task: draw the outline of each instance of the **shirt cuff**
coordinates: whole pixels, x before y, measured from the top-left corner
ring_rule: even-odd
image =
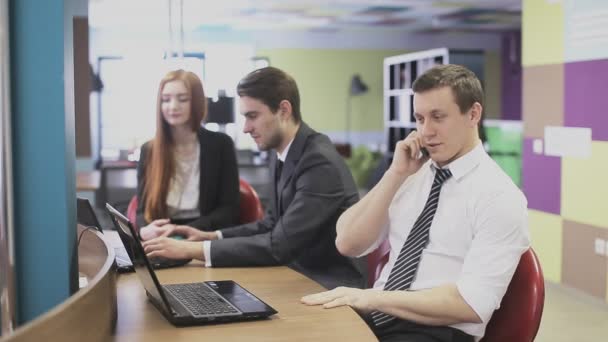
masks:
[[[203,241],[203,252],[205,260],[205,267],[212,267],[211,259],[211,255],[210,251],[211,247],[211,241],[207,240],[205,241]]]
[[[216,230],[215,232],[217,235],[217,239],[220,240],[218,239],[223,239],[223,235],[221,231],[220,230]]]
[[[486,293],[485,289],[472,279],[459,279],[456,284],[458,291],[465,301],[476,313],[480,318],[484,324],[488,322],[494,312],[499,306],[496,302],[494,297]]]

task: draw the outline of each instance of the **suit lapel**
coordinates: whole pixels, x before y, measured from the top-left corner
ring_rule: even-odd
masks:
[[[204,212],[204,206],[207,202],[208,186],[206,179],[215,179],[215,177],[210,177],[209,173],[213,171],[209,167],[213,164],[209,161],[210,157],[209,155],[213,149],[205,149],[204,146],[208,146],[208,136],[206,133],[204,128],[201,128],[198,133],[198,137],[200,146],[200,153],[199,158],[200,162],[199,173],[199,208],[201,209],[201,213]]]
[[[271,158],[270,168],[271,174],[272,188],[271,186],[275,210],[276,211],[278,217],[280,214],[279,208],[278,189],[279,189],[278,185],[277,174],[276,176],[278,159],[276,155],[276,150],[275,152]]]
[[[283,205],[282,196],[283,190],[290,181],[296,166],[304,150],[308,136],[315,132],[302,122],[291,145],[288,152],[277,187],[278,193],[277,206],[281,215],[282,213]],[[275,165],[274,172],[276,172],[276,162]]]

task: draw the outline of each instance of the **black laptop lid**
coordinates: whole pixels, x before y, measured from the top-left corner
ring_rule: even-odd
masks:
[[[78,223],[87,227],[95,227],[99,232],[103,233],[102,228],[90,203],[88,199],[84,198],[77,197],[77,221]]]
[[[136,273],[146,290],[168,313],[172,312],[164,293],[139,240],[135,237],[137,236],[130,221],[122,214],[110,205],[106,203],[106,207],[118,232],[119,236],[123,242],[127,251],[130,256]]]

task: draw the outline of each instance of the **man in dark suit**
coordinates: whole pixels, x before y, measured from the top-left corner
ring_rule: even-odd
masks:
[[[161,256],[173,258],[195,258],[204,261],[207,267],[287,265],[330,289],[343,285],[360,287],[364,285],[364,279],[351,260],[338,252],[335,245],[337,220],[341,213],[358,201],[358,194],[352,175],[328,138],[312,129],[301,120],[298,88],[293,78],[277,68],[267,67],[248,74],[237,86],[241,112],[245,117],[244,132],[251,135],[261,150],[272,150],[271,156],[272,200],[264,218],[256,222],[211,232],[203,232],[183,226],[177,226],[167,229],[160,237],[144,242],[144,247],[149,256]],[[172,234],[185,235],[188,241],[180,241],[168,238]],[[204,241],[202,244],[189,241]]]

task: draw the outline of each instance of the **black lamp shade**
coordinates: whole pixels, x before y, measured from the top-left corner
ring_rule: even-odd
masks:
[[[99,75],[94,72],[92,67],[89,63],[90,76],[91,82],[91,92],[99,92],[103,90],[103,83]]]
[[[361,79],[360,75],[357,74],[352,77],[350,87],[350,95],[359,95],[367,92],[368,91],[368,87]]]
[[[207,123],[213,123],[222,124],[233,123],[235,119],[234,114],[234,97],[220,96],[215,102],[212,98],[208,98],[208,112],[206,120]]]

